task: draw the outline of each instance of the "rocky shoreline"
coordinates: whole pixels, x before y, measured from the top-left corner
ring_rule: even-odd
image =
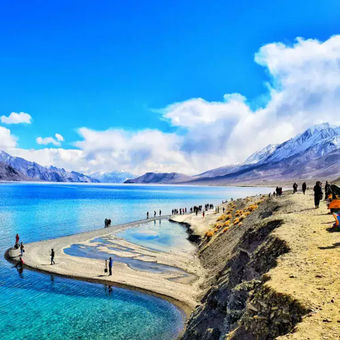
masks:
[[[174,220],[186,224],[189,229],[189,234],[199,240],[198,256],[207,274],[201,287],[203,292],[200,303],[196,307],[188,320],[182,340],[203,339],[209,340],[226,339],[273,339],[282,336],[297,339],[333,339],[340,338],[340,320],[332,320],[333,326],[326,334],[333,334],[328,337],[323,337],[318,329],[308,326],[302,333],[296,325],[304,324],[315,308],[307,299],[300,299],[299,287],[292,285],[292,289],[285,291],[285,281],[296,279],[299,275],[299,269],[292,269],[290,273],[283,269],[278,262],[292,261],[291,269],[303,254],[303,246],[295,242],[304,242],[303,238],[299,238],[300,233],[305,233],[301,227],[298,232],[287,228],[308,214],[316,214],[315,219],[320,215],[311,208],[304,209],[306,205],[313,207],[311,194],[305,196],[285,193],[283,197],[260,199],[255,210],[243,219],[240,225],[219,228],[218,221],[213,227],[210,222],[221,214],[211,214],[207,216],[207,221],[203,222],[201,217],[175,216]],[[235,213],[245,210],[259,198],[248,198],[235,201],[231,206],[224,205],[230,215],[231,219],[235,221]],[[323,288],[338,298],[339,287],[328,286]],[[329,225],[333,222],[324,205],[322,217]],[[335,310],[339,305],[339,299],[333,300]],[[316,265],[312,270],[311,276],[317,276],[313,271],[319,271]],[[329,231],[323,230],[323,236],[329,237]],[[320,239],[320,243],[332,240],[332,239]],[[311,232],[311,239],[316,236]],[[331,264],[333,270],[337,265]],[[315,284],[311,278],[310,285]],[[311,286],[310,293],[315,290]],[[340,233],[334,233],[338,238]],[[275,267],[276,273],[271,273]]]

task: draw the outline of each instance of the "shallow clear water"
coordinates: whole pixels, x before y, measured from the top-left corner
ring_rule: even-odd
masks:
[[[160,220],[147,223],[144,223],[135,228],[129,228],[117,233],[116,236],[124,239],[130,242],[159,251],[167,251],[176,249],[187,252],[194,251],[195,247],[189,242],[187,240],[188,235],[185,228],[179,224],[171,222],[167,220]]]
[[[135,270],[151,272],[156,273],[177,273],[181,275],[186,274],[186,272],[177,268],[171,266],[149,261],[151,260],[145,261],[129,257],[120,256],[115,254],[98,249],[98,246],[91,246],[79,244],[74,244],[69,247],[64,249],[64,252],[69,255],[74,256],[90,258],[106,260],[110,257],[112,258],[114,263],[116,262],[125,263],[131,268]]]
[[[26,270],[21,274],[0,256],[0,339],[173,339],[183,326],[183,318],[181,312],[171,304],[158,298],[124,289],[114,288],[110,294],[105,286],[56,277]],[[164,214],[168,213],[174,208],[189,207],[195,204],[216,203],[231,197],[235,198],[270,190],[251,188],[232,188],[161,186],[87,185],[63,184],[6,183],[0,185],[0,249],[2,253],[13,244],[17,232],[24,243],[73,234],[79,232],[92,230],[102,226],[106,217],[111,218],[113,224],[123,223],[144,218],[147,210],[152,211],[161,209]],[[136,235],[135,241],[146,246],[157,247],[168,247],[167,243],[162,237],[145,240]],[[127,234],[126,238],[131,238],[134,234]]]

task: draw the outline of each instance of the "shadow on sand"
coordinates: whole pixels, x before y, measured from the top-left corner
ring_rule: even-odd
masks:
[[[332,246],[322,247],[318,247],[318,248],[323,250],[328,249],[334,249],[338,247],[340,247],[340,242],[336,242],[338,243],[334,243]]]

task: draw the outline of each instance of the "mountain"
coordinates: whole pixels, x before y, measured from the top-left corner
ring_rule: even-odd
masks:
[[[0,162],[0,181],[18,181],[28,179],[25,177],[13,168],[10,166]]]
[[[152,183],[167,184],[173,184],[185,182],[189,181],[193,178],[192,177],[179,173],[174,172],[170,173],[162,173],[148,172],[148,173],[133,179],[129,179],[124,182],[125,183],[144,183],[148,184]]]
[[[18,176],[23,179],[17,179],[20,180],[47,181],[56,182],[99,182],[99,181],[83,174],[73,171],[69,172],[62,168],[57,168],[53,166],[47,167],[42,166],[37,163],[28,161],[22,158],[18,157],[14,157],[3,151],[0,151],[0,163],[1,163],[15,170]]]
[[[230,166],[214,169],[199,175],[190,183],[194,184],[235,184],[239,183],[250,184],[254,183],[263,184],[268,182],[292,180],[321,178],[319,179],[333,178],[340,174],[340,127],[332,127],[327,123],[311,127],[302,133],[291,139],[278,145],[269,145],[263,149],[249,156],[243,165],[231,167]],[[210,174],[218,174],[216,177]]]
[[[266,157],[259,161],[262,163],[275,162],[303,153],[308,153],[310,158],[311,159],[321,157],[334,150],[340,148],[340,127],[332,127],[327,123],[314,126],[308,129],[304,132],[289,140],[277,146],[273,152]]]
[[[249,156],[243,164],[237,165],[228,165],[213,169],[194,176],[189,176],[181,175],[174,179],[172,173],[163,173],[161,174],[149,173],[137,178],[138,183],[166,183],[170,184],[174,183],[199,184],[213,185],[262,184],[300,180],[325,179],[333,179],[339,177],[340,173],[340,127],[332,127],[327,123],[316,125],[308,129],[302,133],[278,145],[269,145]]]
[[[269,145],[259,151],[256,152],[249,156],[244,163],[245,164],[254,164],[263,161],[275,152],[278,146],[279,145],[275,145],[269,144]]]
[[[132,174],[127,172],[111,172],[109,173],[97,173],[91,174],[91,177],[96,179],[103,183],[122,183],[129,179],[129,178],[133,178],[136,176]]]

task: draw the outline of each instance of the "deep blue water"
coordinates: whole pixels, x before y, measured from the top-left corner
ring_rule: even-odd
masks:
[[[171,304],[158,298],[124,289],[112,287],[112,291],[105,286],[72,280],[25,270],[21,274],[1,256],[0,261],[0,339],[174,339],[183,326],[183,317],[181,312]],[[231,188],[166,186],[82,185],[66,184],[2,183],[0,187],[0,249],[2,253],[13,244],[17,232],[24,243],[57,237],[95,229],[102,227],[106,217],[111,218],[113,224],[122,223],[144,218],[147,210],[152,211],[161,209],[164,214],[169,213],[172,208],[189,207],[194,204],[215,203],[231,197],[235,198],[270,190],[251,188]],[[143,228],[139,236],[129,232],[126,237],[137,240],[141,245],[160,247],[165,236],[159,228],[160,236],[154,235],[155,243],[149,238],[143,242]]]

